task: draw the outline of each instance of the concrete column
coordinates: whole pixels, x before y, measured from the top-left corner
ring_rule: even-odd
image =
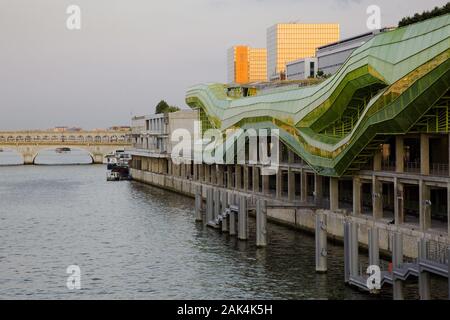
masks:
[[[424,175],[429,175],[430,171],[429,152],[429,139],[428,135],[424,134],[420,134],[420,156],[421,174]]]
[[[227,187],[228,189],[232,189],[233,185],[233,180],[232,169],[233,167],[229,165],[227,165]]]
[[[224,166],[220,164],[218,165],[217,166],[217,184],[222,187],[224,186]]]
[[[448,235],[450,238],[450,182],[447,186],[447,213],[448,217],[447,221]],[[450,278],[450,271],[449,273],[449,280]],[[450,254],[449,256],[449,262],[450,260]]]
[[[248,219],[247,202],[247,198],[244,196],[240,196],[239,201],[239,206],[238,227],[238,239],[243,240],[247,240],[248,238]]]
[[[256,243],[257,247],[262,247],[267,245],[267,201],[265,200],[259,199],[257,200],[256,221]]]
[[[373,161],[373,170],[376,171],[381,171],[382,165],[382,155],[381,150],[377,150],[374,156]]]
[[[427,231],[431,226],[431,204],[432,206],[430,199],[430,189],[425,183],[423,180],[420,180],[419,185],[419,199],[420,221],[420,229],[423,231]]]
[[[264,195],[268,195],[270,192],[270,186],[269,175],[262,175],[262,191]]]
[[[394,209],[395,223],[396,225],[400,225],[404,223],[404,185],[398,181],[398,178],[394,178]]]
[[[392,249],[393,247],[392,257],[393,269],[401,267],[403,263],[403,238],[401,233],[397,232],[393,234],[393,242]],[[403,281],[395,278],[395,275],[393,279],[394,280],[393,285],[393,300],[404,300],[404,290]]]
[[[242,187],[242,173],[241,166],[239,165],[235,165],[235,189],[240,190]]]
[[[326,219],[326,215],[323,213],[316,213],[315,236],[315,248],[316,268],[316,272],[323,273],[327,272],[327,238]]]
[[[296,193],[295,186],[295,173],[293,172],[291,167],[289,167],[288,172],[288,200],[291,202],[295,200],[295,191]],[[291,153],[292,152],[288,153],[291,154]]]
[[[282,186],[283,176],[282,171],[280,168],[277,172],[276,177],[276,197],[279,199],[281,199],[282,195]]]
[[[206,210],[206,219],[205,223],[207,224],[211,221],[213,220],[214,214],[214,193],[212,188],[207,188]]]
[[[374,226],[374,227],[369,228],[368,233],[369,253],[369,265],[375,265],[379,266],[380,262],[379,255],[379,232],[378,228]]]
[[[196,186],[195,203],[195,220],[197,221],[201,221],[203,220],[202,213],[202,193],[201,188],[203,188],[199,185],[200,186]]]
[[[396,171],[397,173],[401,173],[404,172],[404,161],[405,157],[404,152],[404,140],[403,136],[396,136]]]
[[[362,204],[361,195],[361,179],[358,177],[354,177],[353,180],[353,210],[352,215],[356,216],[361,215],[362,211],[361,208]]]
[[[171,176],[173,175],[172,165],[172,161],[170,158],[168,161],[168,175]]]
[[[204,164],[205,176],[205,181],[206,183],[210,183],[211,181],[211,166],[207,164]]]
[[[231,236],[235,236],[236,234],[236,213],[234,211],[230,211],[229,220],[229,235]]]
[[[217,176],[216,165],[214,164],[209,166],[211,167],[211,170],[210,178],[211,180],[211,184],[216,185],[217,183]]]
[[[338,178],[330,177],[330,209],[331,211],[335,211],[338,210],[339,206],[339,182]]]
[[[221,206],[220,201],[220,191],[218,188],[214,188],[214,219],[217,219],[219,216],[221,212],[220,211]]]
[[[260,174],[260,169],[256,166],[254,166],[253,169],[253,192],[258,193],[260,192],[259,188]]]
[[[314,196],[316,206],[321,204],[323,199],[322,180],[322,176],[315,174],[314,177]]]
[[[193,164],[193,179],[194,181],[198,181],[198,166],[197,164]]]
[[[350,232],[350,222],[348,221],[344,221],[343,225],[343,229],[344,251],[344,279],[345,283],[349,283],[350,271],[350,245],[351,247],[350,239],[351,241]]]
[[[184,180],[186,177],[186,166],[183,162],[181,165],[180,163],[180,175]]]
[[[350,261],[350,274],[353,276],[357,276],[359,272],[359,252],[358,231],[358,226],[355,222],[351,222],[350,227],[350,250],[349,255]]]
[[[382,219],[383,217],[383,213],[382,192],[382,184],[376,176],[373,176],[372,181],[372,200],[373,218],[377,220],[378,219]]]
[[[229,215],[226,215],[225,212],[229,212],[228,192],[225,190],[222,191],[221,202],[221,208],[223,217],[222,224],[222,232],[229,232]]]
[[[243,189],[244,191],[248,191],[249,189],[249,170],[248,165],[243,165],[243,173],[244,171],[243,178]]]
[[[431,284],[430,274],[422,269],[419,264],[419,294],[420,300],[430,300],[431,296],[430,294]],[[419,263],[420,261],[421,260],[426,259],[426,240],[422,238],[419,242],[418,246],[419,252],[418,257],[419,255]]]
[[[308,183],[307,174],[303,169],[301,172],[301,201],[303,202],[307,202],[308,188]]]
[[[204,180],[204,169],[203,164],[199,164],[197,165],[198,169],[198,180],[201,182],[205,181]]]

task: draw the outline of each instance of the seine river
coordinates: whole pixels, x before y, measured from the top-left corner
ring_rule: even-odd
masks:
[[[314,273],[314,238],[309,235],[269,223],[269,247],[262,249],[255,248],[254,220],[250,225],[250,241],[242,242],[196,223],[193,218],[194,203],[192,199],[135,182],[106,182],[104,165],[84,165],[80,166],[26,166],[0,167],[0,299],[258,299],[369,299],[373,297],[345,286],[343,279],[343,250],[341,246],[329,245],[329,272],[325,276]],[[71,265],[78,265],[81,271],[81,290],[69,290],[66,285],[68,275],[65,270]],[[391,298],[389,290],[376,298]],[[416,292],[412,289],[411,298],[416,298]]]

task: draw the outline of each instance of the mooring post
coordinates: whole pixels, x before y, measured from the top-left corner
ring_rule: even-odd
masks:
[[[263,247],[267,245],[267,201],[262,199],[258,199],[256,205],[256,243],[257,247]]]
[[[393,235],[392,256],[392,260],[393,272],[403,264],[403,237],[401,233],[395,232]],[[393,300],[404,300],[404,290],[403,281],[399,279],[396,279],[395,274],[393,274]]]
[[[229,235],[231,236],[235,236],[236,234],[236,212],[234,210],[230,210],[229,221]]]
[[[368,233],[369,253],[369,265],[374,265],[379,266],[380,263],[379,258],[379,232],[378,228],[374,226],[375,227],[369,228]]]
[[[247,240],[248,238],[248,217],[247,204],[247,200],[246,196],[240,196],[239,201],[239,206],[238,227],[238,239],[243,240]]]
[[[222,217],[223,215],[222,224],[222,232],[228,232],[229,230],[229,215],[228,194],[224,189],[222,192]]]
[[[423,260],[426,260],[426,256],[427,256],[426,252],[427,248],[427,243],[425,239],[421,239],[419,242],[418,247],[419,251],[418,254],[419,260],[418,258],[419,268],[419,294],[420,300],[430,300],[430,289],[431,285],[430,280],[431,282],[430,276],[428,272],[424,271],[420,264]]]
[[[449,246],[447,254],[448,264],[448,300],[450,300],[450,248]]]
[[[359,252],[358,231],[358,227],[357,223],[353,222],[350,222],[350,253],[349,257],[350,267],[350,275],[355,276],[357,276],[359,271],[358,269],[359,263]]]
[[[316,214],[315,237],[315,246],[316,268],[316,272],[321,273],[327,273],[327,237],[326,220],[326,216],[323,212],[319,212]]]
[[[218,188],[214,188],[214,217],[213,215],[214,220],[218,219],[218,218],[220,214],[220,191]]]
[[[195,202],[195,220],[200,222],[201,221],[203,220],[202,213],[202,193],[201,189],[202,189],[201,185],[197,185],[196,187]]]
[[[213,207],[213,201],[214,203],[213,194],[213,190],[211,187],[207,189],[207,193],[206,210],[206,219],[205,223],[207,224],[211,221],[213,220],[213,214],[214,216]]]
[[[345,283],[349,283],[350,273],[350,224],[348,221],[344,221],[344,275]]]

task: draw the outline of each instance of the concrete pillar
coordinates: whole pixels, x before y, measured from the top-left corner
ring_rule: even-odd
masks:
[[[211,221],[213,220],[214,214],[214,193],[212,188],[207,188],[206,210],[206,219],[205,223],[207,224]]]
[[[303,202],[307,202],[308,188],[308,183],[307,174],[303,169],[301,172],[301,201]]]
[[[449,257],[448,260],[448,298],[450,301],[450,248],[448,248],[447,256]]]
[[[204,164],[205,176],[205,181],[206,183],[210,183],[211,181],[211,166],[207,164]]]
[[[249,169],[248,165],[243,165],[243,173],[244,171],[243,178],[243,189],[244,191],[248,191],[249,189]]]
[[[220,201],[220,191],[218,188],[214,188],[214,219],[217,219],[219,216],[221,212],[220,211],[221,206]]]
[[[373,170],[376,171],[381,171],[382,165],[382,155],[381,150],[377,150],[374,156],[373,161]]]
[[[248,238],[248,219],[247,202],[247,198],[244,196],[240,196],[239,201],[239,206],[238,227],[238,239],[243,240],[247,240]]]
[[[181,165],[180,163],[180,175],[184,180],[186,177],[186,166],[183,162]]]
[[[235,236],[236,234],[236,215],[235,211],[230,211],[229,220],[229,235],[231,236]]]
[[[419,296],[420,300],[430,300],[431,296],[430,295],[431,283],[430,274],[422,269],[419,263]],[[419,252],[418,257],[419,255],[419,262],[422,260],[426,259],[426,240],[422,238],[419,242],[418,246]]]
[[[211,174],[210,176],[212,177],[210,178],[211,180],[211,184],[216,185],[217,183],[217,174],[216,165],[214,164],[209,166],[211,167]]]
[[[447,224],[448,234],[447,234],[450,238],[450,182],[447,186],[447,216],[448,214]],[[449,280],[450,278],[450,271],[449,273]],[[450,254],[449,256],[449,262],[450,260]]]
[[[355,222],[351,222],[350,227],[350,250],[349,254],[350,270],[350,274],[353,276],[357,276],[359,272],[359,252],[358,231],[358,226]]]
[[[227,174],[226,172],[227,178],[227,187],[228,189],[232,189],[233,185],[233,178],[232,169],[233,167],[229,165],[227,165]]]
[[[197,165],[198,167],[198,172],[199,176],[198,180],[201,182],[204,182],[204,168],[203,164],[199,164]]]
[[[291,167],[289,167],[288,172],[288,200],[291,202],[295,200],[295,173],[293,172]],[[288,153],[291,154],[291,153],[292,152]]]
[[[380,265],[379,252],[379,232],[378,228],[374,226],[374,227],[369,228],[368,233],[369,254],[369,265],[375,265],[379,266]]]
[[[193,164],[193,179],[194,181],[198,181],[198,166],[197,164]]]
[[[420,157],[421,174],[424,175],[429,175],[430,171],[429,152],[429,136],[425,134],[421,134],[420,137]]]
[[[221,187],[225,186],[224,185],[224,166],[220,164],[218,165],[217,166],[217,185]]]
[[[396,225],[400,225],[404,223],[404,185],[398,181],[398,178],[394,178],[394,209],[395,223]]]
[[[279,199],[281,199],[282,195],[282,186],[283,176],[282,171],[280,168],[277,172],[276,177],[276,197]]]
[[[392,260],[393,270],[400,267],[403,263],[403,238],[401,232],[396,232],[393,234],[392,255]],[[396,279],[394,274],[393,281],[394,279],[393,286],[393,300],[404,300],[404,290],[403,281],[399,279]]]
[[[327,272],[327,238],[326,219],[326,215],[323,213],[316,213],[315,236],[315,244],[316,272],[323,273]]]
[[[167,167],[168,165],[168,175],[171,176],[173,175],[172,165],[172,161],[170,158],[168,161]]]
[[[343,225],[344,233],[343,237],[344,241],[344,279],[345,283],[348,283],[349,281],[350,276],[351,272],[350,260],[351,244],[351,234],[350,236],[351,230],[351,222],[347,221],[344,221]]]
[[[262,247],[267,245],[267,201],[265,200],[259,199],[257,200],[256,221],[256,246],[258,247]]]
[[[352,215],[356,216],[361,215],[362,211],[361,209],[362,205],[361,192],[361,180],[360,178],[355,176],[353,179],[353,210]]]
[[[235,165],[235,189],[240,190],[242,187],[242,170],[240,165]]]
[[[262,175],[262,191],[264,195],[268,195],[270,192],[270,184],[269,175]]]
[[[404,172],[404,161],[405,157],[404,152],[404,140],[403,136],[396,136],[396,171],[397,173],[401,173]]]
[[[222,232],[229,232],[229,215],[227,215],[225,214],[226,210],[228,213],[229,211],[228,192],[225,190],[222,191],[221,202],[221,208],[223,217],[222,224]]]
[[[431,226],[431,204],[432,206],[430,199],[430,189],[425,183],[423,180],[420,180],[419,185],[419,195],[420,225],[420,229],[423,231],[427,231]]]
[[[196,186],[195,203],[195,220],[197,221],[201,221],[203,220],[202,213],[202,195],[201,186]]]
[[[382,193],[383,195],[382,188],[382,184],[376,176],[373,176],[372,181],[372,203],[373,217],[375,220],[384,218],[383,217],[383,210]]]
[[[338,210],[339,206],[339,182],[338,178],[330,177],[330,209],[331,211],[335,211]]]
[[[315,174],[314,177],[314,194],[315,204],[319,206],[322,203],[323,199],[322,176]]]
[[[260,175],[260,169],[256,166],[254,166],[252,171],[253,177],[253,192],[255,193],[259,193],[260,191],[259,187]]]

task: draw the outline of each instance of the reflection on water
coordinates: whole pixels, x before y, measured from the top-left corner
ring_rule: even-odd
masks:
[[[25,166],[0,168],[0,299],[13,298],[26,299],[53,298],[70,299],[117,298],[140,299],[373,299],[373,297],[345,286],[343,276],[343,250],[341,246],[329,245],[329,273],[324,275],[315,273],[314,237],[273,224],[268,225],[269,247],[260,249],[255,246],[255,225],[251,218],[249,241],[243,242],[194,222],[193,216],[194,200],[179,195],[131,181],[105,182],[105,166],[93,165],[89,166]],[[82,274],[80,291],[71,291],[66,288],[66,267],[79,264]],[[379,298],[391,298],[389,287]]]

